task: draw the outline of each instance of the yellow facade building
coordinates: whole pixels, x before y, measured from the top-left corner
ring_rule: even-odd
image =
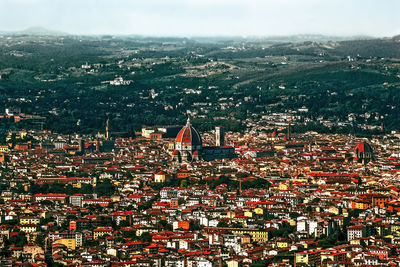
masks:
[[[27,216],[29,217],[21,217],[19,221],[19,222],[21,225],[32,224],[38,224],[40,223],[40,219],[35,217]]]
[[[68,249],[75,250],[76,248],[76,240],[72,238],[70,239],[60,239],[56,240],[53,244],[60,244],[65,245]]]

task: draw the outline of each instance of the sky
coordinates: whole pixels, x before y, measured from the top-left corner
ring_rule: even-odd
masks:
[[[109,34],[116,35],[135,34],[155,36],[266,36],[305,34],[321,34],[333,36],[343,36],[366,35],[378,37],[392,36],[400,34],[400,0],[0,0],[0,31],[19,31],[31,27],[40,27],[72,34]]]

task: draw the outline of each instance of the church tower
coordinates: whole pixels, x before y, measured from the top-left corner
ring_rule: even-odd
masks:
[[[222,128],[223,127],[217,126],[215,128],[215,145],[219,147],[219,146],[223,146],[225,145],[224,142],[224,132]]]
[[[107,117],[105,132],[105,139],[108,140],[109,140],[109,120]]]

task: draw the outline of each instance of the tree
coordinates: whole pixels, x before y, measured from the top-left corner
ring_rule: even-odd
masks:
[[[241,223],[235,222],[237,223],[233,223],[232,226],[234,228],[243,228],[243,225]]]
[[[17,235],[15,235],[9,239],[10,243],[15,245],[17,247],[23,247],[26,243],[27,245],[27,239],[25,235],[25,233],[20,231]]]
[[[258,260],[250,264],[250,267],[263,267],[267,266],[273,262],[270,260]]]
[[[336,229],[333,233],[326,237],[318,241],[318,246],[324,247],[324,248],[333,246],[339,242],[337,241],[345,241],[346,238],[344,234],[340,229]]]
[[[220,221],[219,223],[218,221],[217,227],[229,227],[229,225],[224,221]]]
[[[159,223],[161,227],[162,227],[166,230],[168,230],[172,231],[173,229],[172,225],[171,224],[167,224],[169,223],[165,220],[161,220]]]
[[[301,215],[302,214],[300,214],[296,212],[291,212],[289,215],[291,219],[295,219]]]
[[[180,187],[186,187],[187,185],[187,180],[181,180],[180,185]]]
[[[315,198],[310,202],[315,203],[319,203],[321,199],[317,197],[318,198]]]
[[[39,246],[44,247],[45,243],[45,239],[43,235],[37,235],[35,241],[35,243]]]
[[[128,220],[124,220],[120,221],[119,227],[126,227],[130,225]]]
[[[276,219],[276,216],[272,215],[274,214],[269,213],[267,209],[264,209],[263,212],[263,219],[265,220],[269,220]]]
[[[144,232],[143,234],[138,237],[140,241],[141,240],[144,243],[150,243],[152,241],[152,237],[149,232]]]
[[[93,186],[89,184],[82,184],[81,189],[81,193],[84,194],[92,194],[93,192]]]
[[[189,225],[189,229],[190,231],[194,231],[201,230],[201,227],[198,222],[190,221]]]
[[[288,237],[290,233],[292,233],[297,230],[295,226],[292,226],[286,222],[283,222],[279,229],[273,230],[269,232],[269,235],[272,237]]]
[[[395,247],[391,247],[390,251],[390,255],[393,256],[397,256],[398,254],[397,249]]]
[[[97,185],[95,189],[95,192],[101,196],[105,196],[103,195],[109,196],[113,194],[115,190],[115,186],[113,185],[109,179],[105,179],[105,180],[98,184]]]

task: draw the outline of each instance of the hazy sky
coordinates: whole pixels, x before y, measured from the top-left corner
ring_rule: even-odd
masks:
[[[77,34],[134,34],[176,36],[193,36],[238,35],[242,36],[257,35],[261,36],[298,34],[357,35],[388,36],[400,34],[400,0],[0,0],[0,31],[15,31],[35,26],[39,26],[54,30]]]

